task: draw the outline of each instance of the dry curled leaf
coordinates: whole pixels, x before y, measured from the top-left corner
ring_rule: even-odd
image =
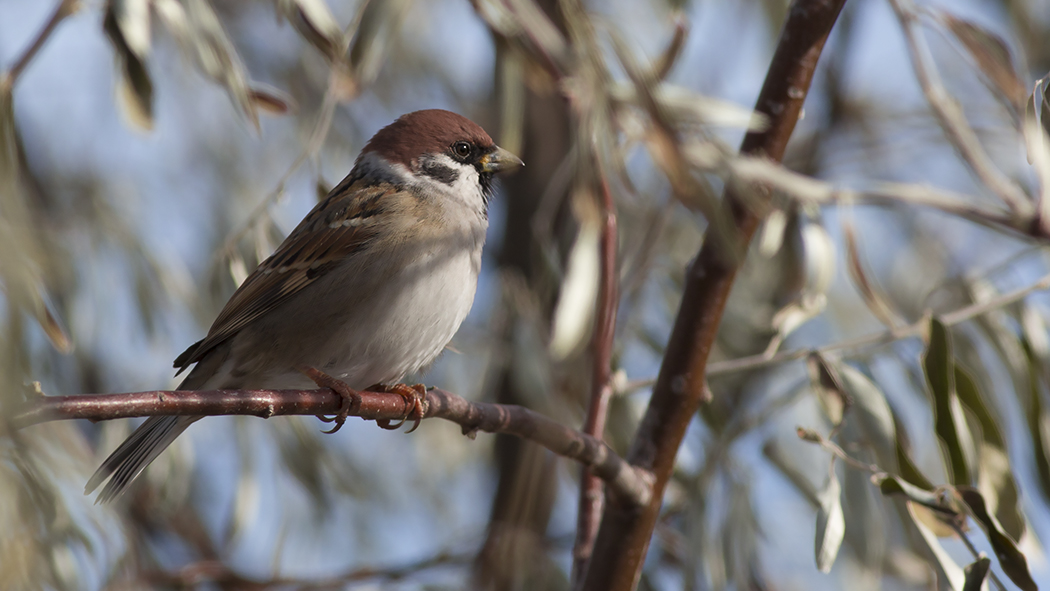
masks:
[[[328,59],[333,62],[342,60],[348,44],[342,30],[332,14],[326,3],[321,0],[277,0],[277,7],[280,13],[286,18],[305,40],[315,47]]]
[[[668,45],[662,53],[659,58],[653,65],[653,73],[655,78],[659,80],[665,79],[681,55],[689,29],[689,23],[682,15],[675,19],[675,28],[671,39]]]
[[[250,98],[248,78],[243,64],[221,22],[208,0],[186,0],[184,4],[188,36],[187,40],[189,48],[202,71],[214,80],[224,86],[238,110],[247,118],[254,128],[259,129],[258,115],[255,102]]]
[[[846,244],[848,268],[854,284],[869,310],[886,326],[892,328],[898,326],[897,318],[889,304],[876,290],[873,283],[869,279],[862,262],[852,224],[844,220],[842,226],[844,239]]]
[[[279,90],[268,86],[257,84],[253,84],[249,91],[249,98],[259,110],[271,115],[285,115],[298,109],[293,99],[285,93]]]
[[[852,400],[845,388],[838,370],[824,355],[818,352],[814,352],[807,357],[807,366],[812,386],[822,407],[834,426],[838,426],[842,421],[845,413],[852,404]]]
[[[352,80],[344,92],[352,95],[375,80],[381,67],[387,59],[390,47],[396,37],[395,32],[400,25],[410,5],[406,0],[367,1],[363,6],[358,26],[349,50],[349,61]]]
[[[121,72],[119,91],[125,115],[132,124],[144,130],[150,130],[153,126],[153,86],[145,63],[150,47],[149,4],[143,0],[113,0],[107,5],[103,23],[104,32],[116,51]]]
[[[976,63],[978,68],[1000,97],[1004,99],[1016,116],[1023,112],[1027,93],[1025,86],[1017,74],[1009,48],[1000,37],[983,27],[972,22],[958,18],[947,13],[941,13],[941,19],[954,36],[959,40]]]

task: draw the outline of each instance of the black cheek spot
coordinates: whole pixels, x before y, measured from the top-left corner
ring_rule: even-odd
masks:
[[[486,202],[490,199],[494,190],[493,182],[494,184],[494,177],[493,173],[479,172],[479,183],[481,187],[483,197]]]
[[[494,174],[483,172],[479,174],[479,183],[481,187],[483,203],[483,212],[486,218],[488,213],[487,209],[489,201],[493,195],[494,189],[493,183],[494,179]]]
[[[452,185],[459,177],[459,172],[447,166],[437,163],[430,162],[423,164],[421,171],[424,175],[428,176],[442,183]]]

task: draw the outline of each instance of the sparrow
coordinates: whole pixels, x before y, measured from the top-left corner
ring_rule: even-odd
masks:
[[[471,120],[449,111],[433,109],[407,113],[375,134],[364,146],[350,173],[316,205],[269,258],[261,262],[233,294],[204,337],[175,359],[176,375],[194,365],[178,390],[245,389],[302,389],[316,387],[300,368],[316,369],[354,389],[397,383],[407,374],[428,367],[448,344],[472,307],[488,223],[487,210],[495,174],[522,166],[522,160],[496,145],[487,133]],[[85,495],[107,482],[95,502],[106,503],[123,493],[137,476],[199,416],[162,416],[148,418],[104,461],[86,485]]]

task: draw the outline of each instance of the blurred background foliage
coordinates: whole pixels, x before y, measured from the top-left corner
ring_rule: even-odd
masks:
[[[173,388],[170,361],[201,335],[239,281],[348,170],[366,138],[403,112],[441,106],[470,116],[527,163],[494,200],[485,267],[473,313],[425,381],[476,399],[523,404],[579,426],[589,391],[589,335],[597,284],[598,207],[592,183],[601,174],[611,183],[619,219],[620,305],[608,441],[624,451],[642,414],[678,304],[683,273],[706,231],[729,231],[717,212],[722,186],[761,180],[778,190],[750,192],[767,216],[734,290],[709,375],[712,396],[683,443],[640,586],[645,589],[960,589],[961,568],[983,551],[1004,587],[1031,588],[999,533],[1017,541],[1034,581],[1050,586],[1044,542],[1050,538],[1050,298],[1050,265],[1041,224],[1047,174],[1041,77],[1050,69],[1050,4],[1037,0],[961,0],[947,4],[850,0],[828,44],[783,169],[732,158],[744,130],[764,124],[750,114],[788,5],[782,0],[436,1],[0,0],[0,402],[5,410],[30,396]],[[97,463],[130,432],[132,423],[52,423],[0,433],[0,581],[9,589],[272,588],[567,589],[578,482],[577,466],[512,437],[463,438],[453,425],[429,420],[409,438],[361,423],[326,437],[315,419],[225,417],[202,421],[160,458],[131,493],[109,506],[95,506],[80,490]],[[964,518],[975,493],[997,519]],[[929,97],[961,106],[962,127]],[[956,501],[949,519],[923,507]],[[903,23],[915,22],[920,43],[909,46]]]

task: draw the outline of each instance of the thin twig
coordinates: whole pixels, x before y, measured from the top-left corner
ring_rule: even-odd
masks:
[[[951,519],[947,519],[942,521],[952,528],[971,554],[976,559],[980,559],[982,555],[970,540],[966,533],[962,528],[961,524]],[[988,576],[993,583],[995,583],[996,587],[999,591],[1006,591],[1006,588],[993,571],[989,568]]]
[[[6,72],[0,74],[0,95],[10,92],[18,78],[45,43],[56,28],[67,17],[79,10],[79,0],[61,0],[49,20],[30,45],[25,51]]]
[[[884,472],[880,467],[874,464],[868,464],[856,459],[851,456],[837,444],[811,429],[806,429],[798,426],[797,431],[798,437],[803,440],[818,444],[824,449],[840,459],[848,465],[859,470],[875,474],[879,474]]]
[[[889,0],[904,32],[914,70],[926,99],[948,140],[977,178],[1003,201],[1017,217],[1023,220],[1030,220],[1035,212],[1032,204],[1024,192],[998,169],[981,145],[980,141],[957,102],[952,99],[939,77],[928,46],[917,28],[918,17],[912,5],[905,6],[906,0]]]
[[[823,353],[886,344],[900,339],[923,336],[929,321],[924,318],[913,324],[834,343],[820,347],[789,350],[772,355],[757,355],[709,363],[707,375],[710,377],[746,371],[801,359],[815,352]],[[1019,301],[1034,292],[1050,289],[1050,273],[1032,284],[987,300],[966,306],[939,316],[940,320],[947,326],[953,326]]]
[[[722,160],[710,162],[713,172],[728,173],[732,179],[760,184],[781,191],[785,196],[800,202],[822,205],[837,204],[867,204],[883,206],[909,205],[934,209],[963,218],[986,227],[1043,239],[1047,238],[1045,231],[1029,219],[971,203],[973,199],[965,195],[939,189],[925,185],[898,183],[883,183],[870,190],[860,190],[837,188],[833,184],[792,171],[777,163],[760,158],[726,155]]]
[[[343,400],[329,389],[310,390],[223,390],[201,391],[155,391],[115,394],[59,396],[36,396],[8,414],[10,428],[19,429],[47,421],[75,419],[102,420],[145,416],[248,415],[266,418],[282,415],[332,415],[340,410]],[[641,506],[649,502],[651,494],[651,477],[643,470],[632,467],[602,441],[574,430],[534,411],[517,405],[502,405],[469,401],[457,395],[435,388],[426,392],[421,418],[440,418],[460,424],[464,434],[473,437],[477,431],[511,434],[537,443],[558,454],[586,465],[627,503]],[[390,421],[403,419],[412,412],[413,405],[397,394],[359,391],[360,404],[355,404],[352,415],[368,420]]]
[[[600,245],[600,282],[597,306],[598,311],[592,341],[592,375],[591,392],[587,415],[583,427],[583,433],[601,440],[604,434],[609,402],[612,396],[611,367],[618,305],[619,301],[617,263],[617,223],[615,207],[606,177],[597,163],[599,178],[603,223]],[[573,551],[572,582],[579,584],[588,564],[598,530],[604,500],[601,480],[587,468],[583,468],[578,509],[576,539]]]

